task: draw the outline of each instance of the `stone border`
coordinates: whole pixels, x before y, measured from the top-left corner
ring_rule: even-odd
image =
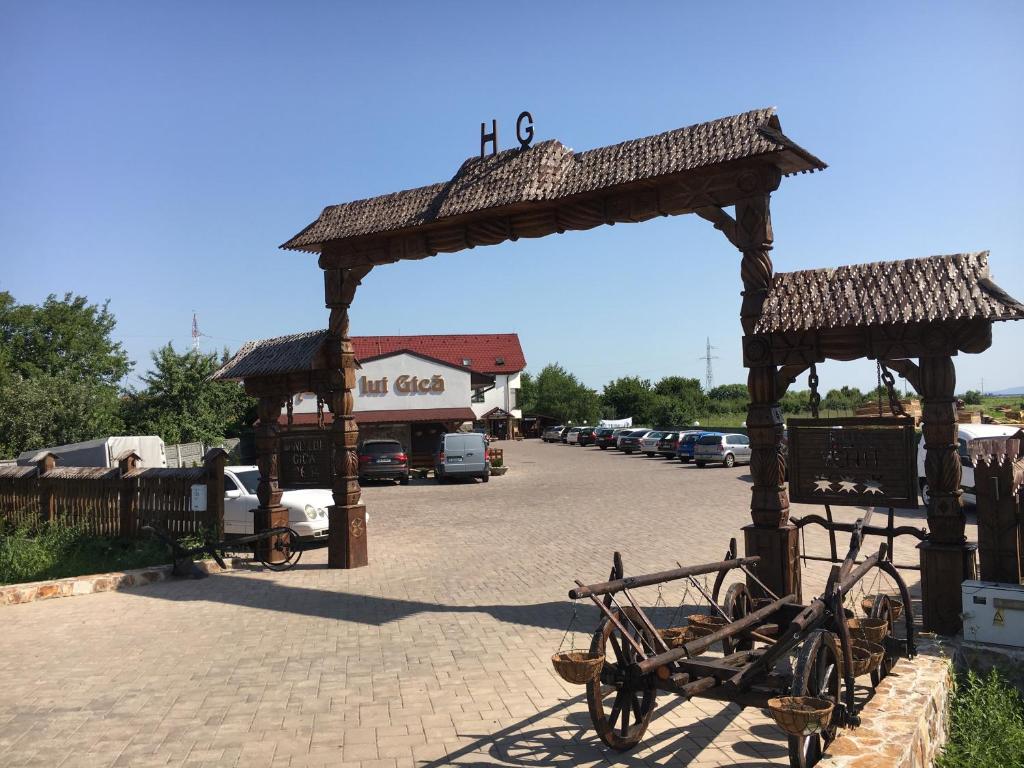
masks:
[[[0,606],[14,605],[49,599],[85,595],[102,592],[122,590],[168,580],[173,578],[173,567],[169,564],[134,570],[80,576],[54,580],[0,586]],[[212,561],[198,561],[195,565],[207,574],[224,572]],[[226,558],[227,571],[236,568],[247,562],[236,558]]]
[[[933,638],[919,638],[917,657],[911,661],[902,658],[891,673],[881,682],[872,698],[861,712],[862,724],[858,729],[841,731],[818,765],[822,768],[929,768],[947,739],[953,676],[951,660]]]

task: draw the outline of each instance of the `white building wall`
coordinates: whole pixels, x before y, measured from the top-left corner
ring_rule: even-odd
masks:
[[[520,372],[496,375],[494,388],[487,391],[484,396],[484,402],[471,404],[472,409],[478,418],[495,408],[499,407],[509,412],[517,419],[522,419],[522,413],[519,407],[517,391],[520,387]]]

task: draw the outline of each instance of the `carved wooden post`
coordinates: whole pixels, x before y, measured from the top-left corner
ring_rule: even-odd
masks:
[[[137,535],[136,503],[138,482],[137,478],[126,476],[131,472],[138,468],[141,458],[135,451],[127,451],[118,456],[118,464],[121,483],[119,498],[119,536],[124,537],[133,537]]]
[[[784,484],[785,462],[782,450],[783,426],[775,366],[769,357],[763,364],[751,366],[748,375],[749,406],[747,424],[751,448],[751,474],[753,482],[751,504],[752,525],[744,527],[745,552],[748,556],[759,555],[758,576],[778,595],[794,594],[801,598],[801,586],[797,530],[789,521],[789,498]],[[739,179],[740,187],[759,192],[735,205],[735,242],[742,252],[741,275],[743,285],[741,322],[745,336],[753,334],[767,292],[771,286],[773,267],[770,253],[773,241],[770,213],[770,192],[777,187],[781,177],[777,169],[765,167],[760,173],[748,172]],[[760,592],[756,584],[750,584],[753,590]]]
[[[286,398],[279,395],[261,395],[257,402],[257,409],[260,425],[256,431],[255,438],[260,479],[257,489],[257,496],[260,503],[254,514],[254,532],[258,533],[271,528],[288,525],[288,512],[280,503],[282,492],[279,486],[279,428],[278,420]],[[273,561],[282,558],[281,554],[273,549],[273,541],[264,540],[258,543],[261,549],[260,555]]]
[[[357,448],[358,442],[358,427],[354,419],[355,358],[352,344],[349,338],[349,308],[362,278],[369,272],[369,268],[355,269],[325,269],[325,300],[330,312],[328,337],[325,344],[329,380],[328,405],[334,417],[330,433],[333,448],[332,485],[334,502],[329,511],[328,568],[355,568],[368,565],[367,536],[365,520],[365,506],[361,502]]]
[[[57,461],[56,455],[51,452],[47,452],[37,458],[37,474],[40,499],[40,516],[42,521],[53,523],[56,518],[56,505],[52,485],[46,480],[46,474],[55,468]]]
[[[205,470],[205,483],[207,491],[207,522],[216,528],[216,540],[223,538],[224,530],[224,470],[228,456],[224,448],[212,448],[204,455],[203,462]]]
[[[961,581],[976,578],[975,545],[966,543],[965,518],[962,507],[961,466],[958,450],[958,427],[954,396],[956,380],[954,364],[950,355],[920,358],[919,391],[922,397],[923,422],[922,427],[926,450],[925,471],[930,496],[927,508],[929,538],[919,546],[922,578],[923,623],[926,630],[947,634],[955,634],[961,629]]]

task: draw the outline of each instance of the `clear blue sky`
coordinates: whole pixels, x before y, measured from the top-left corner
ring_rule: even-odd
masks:
[[[1024,299],[1024,98],[1024,6],[1018,3],[823,4],[767,3],[395,3],[6,2],[0,7],[0,287],[26,303],[69,290],[112,303],[122,341],[143,371],[152,349],[171,339],[180,350],[190,343],[191,310],[198,311],[207,349],[326,325],[317,257],[276,248],[331,204],[445,180],[478,148],[479,122],[498,118],[504,147],[512,146],[515,116],[524,108],[535,116],[537,136],[583,150],[764,106],[777,106],[785,132],[831,165],[824,173],[787,178],[773,198],[776,270],[787,270],[989,248],[994,277],[1010,293]],[[717,345],[716,381],[745,381],[740,361],[739,254],[705,221],[691,215],[572,233],[375,268],[351,312],[353,334],[518,331],[532,370],[557,360],[595,388],[623,374],[703,376],[704,338]],[[993,350],[958,360],[960,388],[1024,386],[1024,323],[996,325]],[[865,362],[826,364],[821,386],[873,386],[874,368]]]

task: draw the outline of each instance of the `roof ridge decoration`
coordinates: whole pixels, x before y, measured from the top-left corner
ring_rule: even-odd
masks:
[[[784,135],[774,108],[764,108],[576,153],[553,138],[525,148],[506,149],[496,154],[465,159],[451,180],[326,207],[318,218],[281,246],[285,249],[320,252],[324,243],[386,235],[470,217],[485,218],[484,212],[522,211],[536,207],[549,208],[559,202],[590,200],[633,185],[655,182],[743,160],[762,159],[785,175],[825,169],[826,164]],[[516,238],[517,233],[492,231],[501,224],[488,220],[482,227],[481,244]],[[474,243],[444,243],[436,249],[426,246],[422,253],[392,256],[391,260],[429,256],[431,250],[458,250]],[[554,231],[585,228],[618,220],[643,220],[639,218],[617,219],[606,215],[588,226],[569,220],[556,226]],[[657,210],[646,216],[685,212],[676,205],[672,211]],[[713,197],[700,205],[715,204]]]

